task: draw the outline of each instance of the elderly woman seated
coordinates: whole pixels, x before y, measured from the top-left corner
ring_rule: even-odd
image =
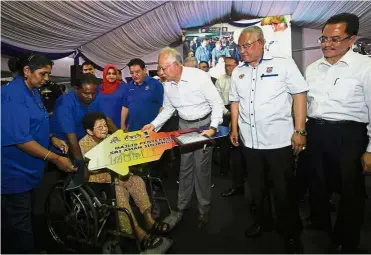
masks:
[[[145,183],[141,177],[129,173],[127,176],[121,176],[115,180],[116,186],[116,198],[119,207],[128,209],[134,220],[136,238],[139,238],[144,249],[152,249],[157,247],[162,244],[162,238],[148,233],[140,227],[136,221],[129,202],[130,195],[140,211],[144,216],[148,231],[152,233],[164,234],[170,231],[170,227],[167,223],[155,221],[152,217],[151,212],[151,204],[146,189]],[[83,117],[83,126],[87,133],[87,135],[80,140],[79,144],[83,154],[84,155],[95,146],[105,139],[108,135],[108,129],[105,115],[97,112],[90,112]],[[108,169],[103,169],[103,171],[94,172],[89,174],[89,182],[107,183],[111,182],[111,176]],[[129,219],[124,213],[120,212],[119,215],[119,219],[121,231],[132,234],[132,231]]]

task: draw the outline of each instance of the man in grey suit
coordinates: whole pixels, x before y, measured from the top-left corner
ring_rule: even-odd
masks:
[[[164,84],[164,92],[165,90],[163,109],[156,118],[151,123],[144,126],[142,130],[153,130],[158,131],[161,127],[172,115],[177,110],[180,118],[179,125],[180,129],[207,127],[207,129],[200,134],[211,137],[215,134],[218,125],[222,123],[223,110],[224,106],[221,98],[217,90],[206,73],[199,69],[186,67],[182,65],[182,58],[179,52],[174,49],[166,47],[160,52],[158,60],[158,73],[167,80]],[[179,210],[178,216],[182,218],[183,210],[189,208],[193,193],[195,189],[199,206],[198,227],[202,228],[208,223],[211,200],[211,176],[212,146],[205,149],[198,149],[181,155],[181,164],[179,178],[178,208]]]

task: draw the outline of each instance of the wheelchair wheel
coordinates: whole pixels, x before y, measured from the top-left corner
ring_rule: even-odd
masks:
[[[116,240],[108,240],[104,242],[102,249],[102,254],[123,254],[123,252],[121,248],[120,243]]]
[[[46,220],[49,231],[53,238],[57,243],[67,249],[71,245],[78,243],[91,245],[96,243],[98,228],[98,223],[97,214],[92,202],[87,192],[81,187],[75,190],[67,191],[64,188],[64,182],[62,181],[55,184],[48,195],[45,206]]]

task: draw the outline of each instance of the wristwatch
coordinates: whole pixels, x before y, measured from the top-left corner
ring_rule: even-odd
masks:
[[[303,136],[306,136],[307,135],[307,131],[305,130],[294,130],[294,132]]]

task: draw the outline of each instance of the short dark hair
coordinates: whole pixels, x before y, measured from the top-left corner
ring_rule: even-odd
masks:
[[[232,60],[234,61],[237,66],[239,63],[237,59],[233,57],[225,57],[225,60],[229,60],[227,59]]]
[[[45,56],[31,53],[32,54],[25,54],[19,57],[14,57],[8,60],[8,66],[11,72],[16,72],[23,77],[24,75],[23,70],[25,66],[29,66],[31,72],[34,72],[35,70],[43,68],[49,65],[52,67],[54,63]]]
[[[81,87],[85,84],[93,84],[97,85],[99,83],[98,79],[94,75],[90,73],[85,73],[87,74],[82,74],[77,77],[75,84],[72,85],[77,88],[83,88]]]
[[[135,58],[131,60],[130,61],[128,64],[129,70],[131,66],[137,65],[141,67],[141,69],[145,69],[145,62],[142,60],[138,58]]]
[[[83,117],[82,122],[85,131],[86,130],[93,130],[94,128],[95,122],[98,120],[104,119],[107,123],[107,118],[103,113],[99,112],[89,112]]]
[[[206,63],[206,64],[209,69],[209,63],[206,61],[201,61],[200,60],[199,65],[202,63]]]
[[[84,65],[91,65],[95,68],[93,63],[90,61],[86,61],[82,64],[82,68]]]
[[[322,29],[322,33],[326,25],[331,24],[345,23],[346,25],[345,33],[349,35],[348,36],[358,35],[359,27],[359,19],[357,15],[349,13],[340,13],[329,18],[326,22]]]

